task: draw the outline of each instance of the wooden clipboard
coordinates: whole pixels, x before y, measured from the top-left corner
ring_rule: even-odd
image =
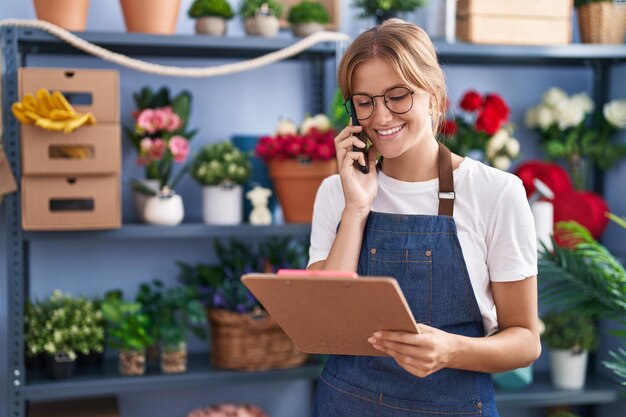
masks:
[[[290,274],[246,274],[241,278],[244,284],[302,352],[316,354],[331,354],[385,356],[385,354],[374,349],[367,340],[376,330],[392,330],[419,333],[411,311],[396,280],[390,277],[349,277],[325,273],[321,275],[313,271],[309,274],[303,271],[295,271]]]

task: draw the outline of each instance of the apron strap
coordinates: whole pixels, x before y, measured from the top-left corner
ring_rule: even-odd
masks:
[[[452,163],[451,153],[449,149],[440,142],[439,143],[438,161],[439,187],[439,192],[438,196],[439,200],[439,207],[438,214],[452,217],[453,213],[455,196],[454,187]]]

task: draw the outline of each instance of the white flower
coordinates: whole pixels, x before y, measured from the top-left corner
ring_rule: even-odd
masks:
[[[568,95],[561,89],[556,87],[552,87],[544,93],[543,98],[543,103],[547,105],[552,107],[556,107],[562,102],[568,99]]]
[[[622,129],[626,127],[626,99],[621,99],[619,100],[614,100],[604,105],[603,110],[603,114],[605,118],[609,123],[615,127]]]
[[[510,167],[511,163],[511,159],[505,156],[499,156],[493,159],[493,166],[498,169],[505,171]]]
[[[539,126],[538,117],[538,107],[540,106],[536,106],[531,108],[526,112],[525,119],[525,124],[526,126],[531,128],[535,128]]]
[[[312,128],[316,127],[315,122],[313,118],[309,116],[307,116],[303,121],[300,127],[300,134],[302,135],[306,135],[309,131]]]
[[[576,106],[579,106],[586,115],[594,111],[595,105],[594,103],[588,95],[588,94],[582,92],[572,96],[570,99],[570,103]]]
[[[505,146],[507,152],[509,156],[509,157],[513,158],[517,156],[518,156],[520,149],[520,144],[518,140],[514,138],[510,137]]]
[[[313,117],[313,119],[314,127],[320,132],[324,132],[328,131],[331,127],[331,124],[329,118],[324,114],[318,114]]]
[[[297,128],[296,126],[291,120],[287,119],[281,119],[278,124],[275,135],[277,136],[281,136],[294,135],[297,133]]]
[[[486,145],[486,155],[488,159],[492,159],[506,144],[509,138],[509,132],[505,129],[500,129],[489,139]]]
[[[539,127],[544,130],[548,129],[556,120],[555,114],[552,109],[544,105],[541,105],[535,108],[536,112],[537,122]]]
[[[560,130],[564,130],[570,127],[578,126],[584,120],[585,116],[585,112],[583,108],[579,102],[573,102],[570,100],[566,100],[556,107],[555,112],[556,120],[558,123]]]

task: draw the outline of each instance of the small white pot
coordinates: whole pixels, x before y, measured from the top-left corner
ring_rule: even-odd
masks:
[[[311,22],[306,23],[300,23],[293,26],[293,31],[295,36],[305,37],[321,31],[325,30],[325,25],[319,23]]]
[[[222,225],[235,225],[242,223],[243,207],[243,187],[240,185],[235,185],[231,183],[226,183],[222,185],[203,187],[203,220],[205,224]]]
[[[587,351],[576,354],[566,349],[556,349],[550,348],[550,367],[552,382],[555,388],[567,390],[578,390],[583,388],[585,384],[588,355]]]
[[[145,221],[144,214],[144,210],[146,199],[151,197],[134,190],[132,193],[133,197],[133,204],[135,209],[135,213],[138,221],[143,222]],[[158,193],[159,187],[159,180],[139,180],[146,186]]]
[[[276,37],[279,31],[279,20],[274,16],[257,16],[246,19],[244,23],[245,30],[248,35],[259,36],[271,38],[272,37]]]
[[[169,194],[162,194],[155,196],[146,198],[144,210],[144,215],[145,221],[151,224],[162,226],[175,226],[181,223],[184,217],[184,210],[182,198],[171,191]]]
[[[195,27],[196,33],[201,34],[205,34],[213,36],[222,36],[226,33],[227,29],[227,24],[225,19],[221,17],[213,16],[208,16],[204,17],[198,18],[197,17]]]

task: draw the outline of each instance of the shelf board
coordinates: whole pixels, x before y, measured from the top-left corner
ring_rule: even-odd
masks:
[[[568,405],[577,405],[611,403],[617,401],[620,395],[620,386],[615,382],[606,377],[592,375],[588,376],[586,386],[581,390],[560,390],[553,387],[550,381],[550,375],[546,372],[536,372],[533,376],[533,383],[524,389],[519,391],[508,391],[497,389],[495,395],[497,406],[516,407],[538,407]]]
[[[543,46],[495,45],[470,44],[461,42],[451,43],[435,41],[435,46],[441,62],[445,64],[494,65],[520,65],[575,66],[585,66],[590,65],[594,62],[604,61],[612,63],[626,63],[626,45],[571,44],[567,45]]]
[[[166,390],[195,389],[212,385],[299,380],[317,380],[322,368],[319,362],[310,362],[300,367],[282,370],[258,371],[254,372],[221,370],[210,367],[208,354],[191,354],[188,359],[188,369],[186,373],[178,374],[163,374],[158,371],[141,376],[133,377],[124,377],[119,374],[117,367],[117,359],[107,359],[101,369],[82,370],[75,376],[66,380],[48,380],[42,371],[35,372],[27,371],[35,375],[28,376],[26,384],[21,390],[24,399],[32,401],[43,401],[61,399],[146,392]]]
[[[311,225],[294,223],[275,225],[256,226],[247,224],[228,226],[207,225],[202,223],[183,223],[177,226],[157,226],[145,224],[124,224],[122,228],[113,230],[102,230],[92,231],[88,230],[74,231],[34,231],[24,232],[24,239],[31,241],[81,239],[109,239],[113,240],[142,239],[189,239],[240,238],[280,236],[304,236],[310,234]]]
[[[284,48],[297,42],[299,38],[283,36],[268,38],[248,36],[226,36],[222,37],[194,35],[154,35],[137,33],[115,32],[75,32],[79,37],[114,52],[132,56],[157,56],[203,58],[254,58]],[[46,32],[34,29],[18,28],[18,42],[20,51],[25,53],[46,54],[82,54],[83,52],[51,35]],[[328,57],[334,57],[336,51],[335,44],[331,42],[325,42],[314,45],[295,58]]]

